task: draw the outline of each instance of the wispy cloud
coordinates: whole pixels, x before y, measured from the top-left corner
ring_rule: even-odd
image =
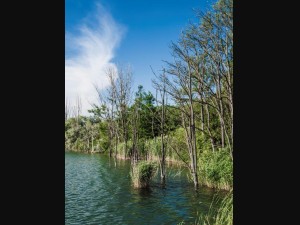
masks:
[[[81,96],[82,106],[82,113],[87,115],[87,111],[90,107],[90,103],[95,102],[96,98],[96,92],[94,86],[94,84],[101,88],[106,88],[108,85],[108,80],[105,74],[105,69],[110,66],[112,67],[116,67],[112,61],[116,47],[119,45],[125,31],[125,28],[116,22],[106,9],[105,9],[100,4],[96,4],[96,11],[87,17],[82,24],[79,24],[79,32],[76,36],[74,33],[69,33],[66,30],[66,44],[65,69],[65,92],[67,98],[74,103],[77,96]]]

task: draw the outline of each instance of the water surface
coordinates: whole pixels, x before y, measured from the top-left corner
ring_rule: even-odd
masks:
[[[130,168],[130,161],[109,159],[108,156],[96,154],[92,155],[77,153],[65,153],[65,225],[108,224],[177,224],[183,220],[187,222],[194,222],[198,213],[207,213],[216,192],[211,189],[202,187],[198,192],[194,191],[192,183],[188,182],[186,171],[182,169],[173,167],[168,167],[167,185],[164,189],[160,187],[158,177],[154,181],[150,190],[137,190],[132,187],[129,174]]]

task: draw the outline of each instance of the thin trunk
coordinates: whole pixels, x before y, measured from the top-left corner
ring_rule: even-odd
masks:
[[[116,135],[115,140],[115,158],[117,158],[117,153],[118,139],[118,135]]]
[[[190,70],[190,66],[188,63],[189,75],[189,95],[190,113],[190,137],[192,150],[191,148],[192,157],[191,160],[192,166],[191,166],[193,170],[192,171],[193,178],[194,182],[194,185],[197,190],[198,186],[198,182],[197,165],[197,161],[196,142],[195,127],[194,112],[192,94],[192,75]]]
[[[110,136],[109,141],[109,156],[111,159],[112,155],[112,140],[113,136],[112,132],[113,132],[111,127],[110,128],[109,127],[110,131],[109,136]],[[111,126],[111,123],[110,125]]]
[[[220,115],[221,131],[221,145],[223,149],[225,146],[225,141],[224,134],[225,130],[224,117],[223,108],[222,95],[221,84],[221,80],[220,75],[218,75],[217,84],[217,90],[219,102]]]
[[[207,129],[209,134],[212,147],[213,152],[215,152],[214,144],[214,140],[213,140],[211,131],[210,130],[210,113],[208,107],[208,105],[206,105],[207,117]]]
[[[94,152],[93,137],[93,134],[92,137],[92,152]]]
[[[164,135],[164,131],[165,115],[165,105],[164,101],[165,95],[165,90],[163,90],[162,97],[162,107],[161,124],[161,140],[162,154],[161,171],[161,182],[164,186],[165,182],[165,150]]]
[[[201,104],[200,112],[201,118],[201,129],[204,130],[204,113],[203,104]]]

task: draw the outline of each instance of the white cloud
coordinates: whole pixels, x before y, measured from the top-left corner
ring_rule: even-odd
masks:
[[[116,48],[119,44],[124,34],[125,28],[117,23],[107,11],[99,4],[97,4],[96,13],[92,14],[84,20],[84,21],[80,26],[78,35],[66,32],[66,47],[67,45],[65,60],[65,94],[71,103],[75,104],[75,100],[77,96],[80,96],[82,103],[82,113],[87,115],[87,109],[91,109],[89,104],[96,101],[96,92],[93,85],[95,84],[101,88],[106,88],[108,85],[108,80],[105,74],[105,68],[111,66],[116,68],[116,65],[111,61],[114,57],[114,53]]]

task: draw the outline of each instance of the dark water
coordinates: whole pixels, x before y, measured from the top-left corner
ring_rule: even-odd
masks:
[[[97,154],[93,155],[74,153],[65,153],[65,225],[78,224],[78,225],[93,224],[176,224],[184,220],[186,222],[194,222],[198,214],[207,213],[216,192],[207,188],[200,188],[200,191],[195,192],[192,184],[188,182],[186,172],[179,168],[169,167],[167,185],[165,189],[160,188],[158,179],[154,180],[150,190],[137,190],[132,187],[129,175],[130,165],[128,161],[121,160],[115,161],[106,156]],[[219,193],[219,196],[223,194]]]

